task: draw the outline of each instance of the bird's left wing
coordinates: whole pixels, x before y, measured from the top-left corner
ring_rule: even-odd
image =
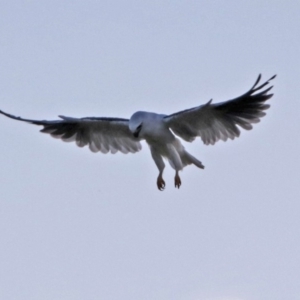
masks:
[[[127,152],[135,153],[141,149],[141,145],[138,139],[133,136],[128,127],[129,119],[113,118],[99,118],[95,117],[79,118],[75,118],[60,116],[61,120],[48,121],[46,120],[32,120],[14,116],[0,110],[0,113],[8,117],[16,120],[23,121],[36,125],[40,125],[44,127],[40,132],[48,133],[53,137],[58,138],[66,142],[75,141],[78,146],[81,147],[88,145],[91,151],[96,152],[100,151],[103,153],[109,153],[107,152],[115,153],[119,151],[123,153],[129,153]]]
[[[264,102],[271,98],[274,94],[268,94],[272,87],[263,88],[268,85],[270,81],[276,77],[276,74],[264,83],[258,86],[261,76],[259,75],[253,87],[246,93],[241,96],[231,100],[211,105],[212,99],[207,104],[173,114],[165,117],[164,120],[169,128],[177,135],[189,142],[193,141],[197,136],[201,137],[204,144],[213,144],[219,140],[226,141],[228,138],[233,139],[240,135],[239,127],[248,130],[252,129],[252,124],[259,122],[261,117],[265,115],[264,111],[270,107],[270,106]]]

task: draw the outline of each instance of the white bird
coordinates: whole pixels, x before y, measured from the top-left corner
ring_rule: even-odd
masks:
[[[66,142],[73,141],[80,147],[88,146],[92,152],[115,153],[119,151],[123,153],[134,153],[141,150],[141,140],[145,140],[149,146],[152,157],[159,171],[157,186],[159,190],[164,190],[165,182],[162,176],[165,167],[164,158],[168,160],[170,165],[175,171],[175,187],[179,188],[182,184],[178,172],[188,165],[193,164],[199,168],[204,168],[201,162],[186,151],[177,136],[188,142],[192,142],[196,137],[200,137],[205,145],[209,145],[221,140],[233,139],[240,135],[239,127],[248,130],[252,129],[252,124],[259,122],[261,117],[265,116],[265,110],[271,106],[264,103],[274,95],[268,93],[272,86],[262,90],[276,75],[258,87],[262,75],[259,75],[254,85],[248,92],[234,99],[212,105],[212,100],[203,105],[168,115],[139,111],[133,114],[130,119],[98,117],[75,118],[63,116],[58,116],[62,119],[51,121],[26,119],[11,115],[0,110],[1,114],[13,119],[43,126],[42,132],[47,133]]]

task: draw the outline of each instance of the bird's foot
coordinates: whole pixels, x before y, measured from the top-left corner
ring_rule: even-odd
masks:
[[[175,179],[175,187],[177,187],[179,189],[181,185],[181,180],[178,174],[178,172],[176,172]]]
[[[157,179],[157,186],[160,191],[163,191],[165,187],[165,181],[163,179],[161,175],[159,175]]]

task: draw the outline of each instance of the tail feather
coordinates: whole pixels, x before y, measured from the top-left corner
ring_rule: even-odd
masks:
[[[204,169],[204,165],[197,159],[185,150],[184,146],[181,144],[180,140],[176,138],[173,143],[173,145],[175,148],[180,157],[182,165],[183,168],[188,165],[193,164],[199,168]],[[170,159],[169,161],[170,163],[173,168],[176,169],[173,165],[174,165],[171,161]]]
[[[182,162],[184,165],[188,165],[193,164],[199,168],[204,169],[204,165],[197,159],[186,151],[184,151],[181,156]]]

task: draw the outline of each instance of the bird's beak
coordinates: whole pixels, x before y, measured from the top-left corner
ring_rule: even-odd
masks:
[[[140,124],[137,128],[133,134],[134,137],[137,138],[139,137],[139,134],[141,130],[142,126],[142,124]]]

